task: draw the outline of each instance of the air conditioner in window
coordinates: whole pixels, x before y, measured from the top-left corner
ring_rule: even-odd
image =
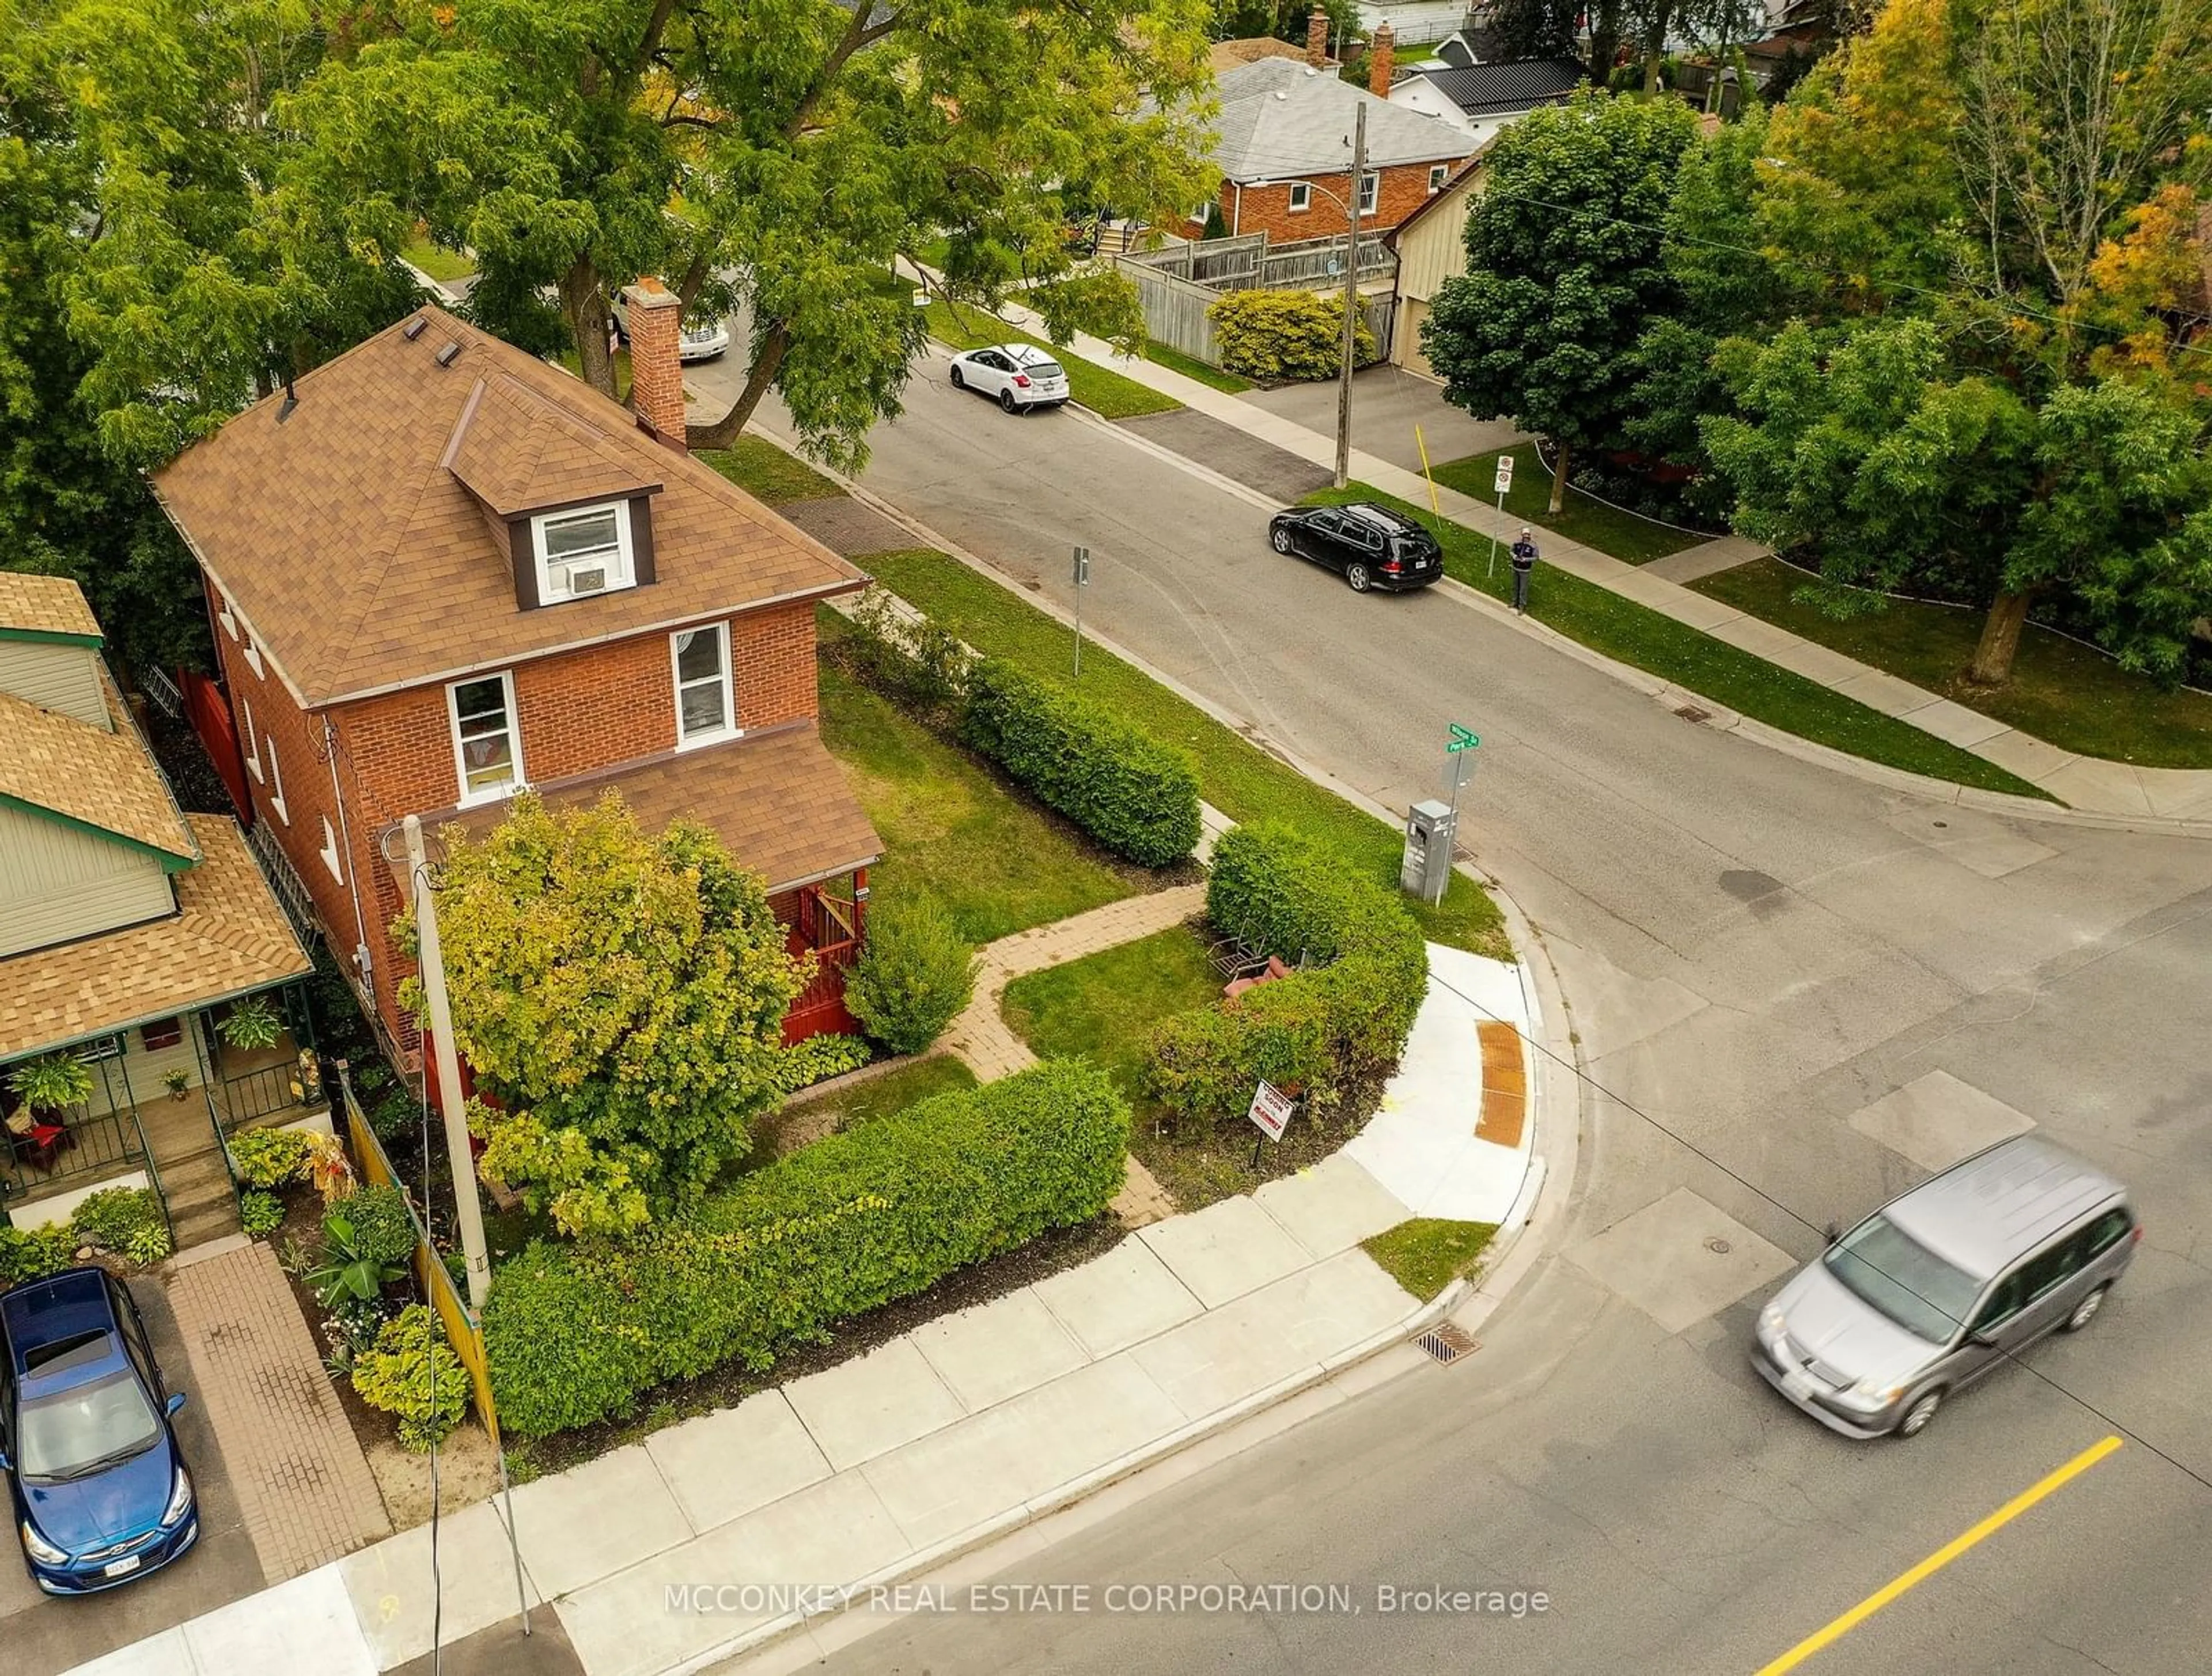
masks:
[[[609,585],[610,568],[603,562],[586,565],[574,565],[567,568],[559,575],[563,589],[569,596],[589,594],[605,590]]]

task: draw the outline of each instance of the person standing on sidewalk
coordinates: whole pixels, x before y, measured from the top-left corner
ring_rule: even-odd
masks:
[[[1533,539],[1530,527],[1523,526],[1510,551],[1511,565],[1513,573],[1513,608],[1516,614],[1526,614],[1530,576],[1539,557],[1538,548]]]

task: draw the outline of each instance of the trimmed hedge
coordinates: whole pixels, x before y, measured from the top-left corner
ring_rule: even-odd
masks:
[[[1208,887],[1208,915],[1217,928],[1262,953],[1321,966],[1253,988],[1237,999],[1165,1020],[1154,1029],[1146,1074],[1147,1089],[1179,1118],[1208,1123],[1243,1113],[1259,1080],[1298,1093],[1311,1106],[1326,1110],[1357,1080],[1396,1063],[1426,991],[1426,951],[1418,924],[1398,899],[1286,825],[1240,826],[1222,837],[1213,854]]]
[[[1249,289],[1230,292],[1208,307],[1220,364],[1226,370],[1263,381],[1317,381],[1339,375],[1342,350],[1343,302],[1338,295],[1301,289]],[[1364,366],[1376,358],[1379,348],[1363,314],[1355,321],[1355,366]]]
[[[939,1094],[865,1127],[817,1141],[625,1245],[589,1246],[536,1241],[500,1270],[483,1317],[494,1390],[502,1423],[521,1435],[541,1435],[625,1412],[639,1394],[665,1380],[697,1376],[733,1359],[763,1370],[792,1346],[819,1338],[830,1323],[921,1290],[950,1271],[1017,1247],[1050,1228],[1087,1222],[1104,1210],[1122,1184],[1130,1112],[1106,1074],[1083,1061],[1051,1063],[978,1088]]]
[[[1072,820],[1108,849],[1146,867],[1164,867],[1191,855],[1201,835],[1198,776],[1192,759],[1073,692],[1042,683],[997,660],[983,660],[973,669],[958,732],[963,742],[994,760],[1047,805]]]

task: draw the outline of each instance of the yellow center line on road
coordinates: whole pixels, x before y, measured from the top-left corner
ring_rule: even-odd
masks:
[[[1784,1676],[2049,1496],[2124,1446],[2122,1438],[2110,1435],[2056,1470],[1926,1558],[1759,1670],[1756,1676]]]

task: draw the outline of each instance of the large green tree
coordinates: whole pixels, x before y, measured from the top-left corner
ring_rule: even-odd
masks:
[[[456,1042],[499,1110],[484,1113],[486,1173],[526,1188],[570,1234],[621,1235],[702,1192],[750,1147],[749,1124],[781,1095],[781,1021],[802,981],[757,876],[738,867],[708,830],[683,820],[648,834],[612,791],[591,808],[556,813],[527,793],[483,839],[449,828],[436,905]],[[403,999],[420,1010],[419,986],[410,978]]]
[[[1561,508],[1570,462],[1577,450],[1622,444],[1638,369],[1631,353],[1648,314],[1674,307],[1674,285],[1662,258],[1662,232],[1678,162],[1696,137],[1695,117],[1680,102],[1615,99],[1593,89],[1564,105],[1532,113],[1498,137],[1467,222],[1468,273],[1442,285],[1423,329],[1423,346],[1450,400],[1481,418],[1506,417],[1548,440],[1555,453],[1551,509]]]
[[[947,235],[945,272],[957,289],[987,300],[1018,281],[1058,336],[1082,325],[1133,339],[1139,329],[1127,286],[1077,276],[1066,231],[1072,218],[1107,210],[1163,219],[1207,195],[1197,96],[1206,80],[1206,0],[1043,0],[1018,8],[974,0],[396,0],[394,29],[345,63],[330,64],[281,108],[311,142],[298,176],[311,198],[366,232],[420,215],[440,242],[475,252],[483,276],[471,303],[486,324],[532,347],[573,346],[586,380],[614,393],[607,329],[614,290],[643,274],[664,274],[690,305],[738,314],[748,333],[745,387],[729,414],[691,427],[695,447],[726,447],[775,391],[808,446],[835,461],[856,462],[869,424],[893,413],[922,331],[894,261]]]
[[[204,615],[191,563],[138,478],[283,376],[345,347],[404,308],[412,291],[403,272],[346,250],[319,205],[286,192],[278,180],[296,137],[270,119],[271,103],[325,60],[334,38],[304,0],[0,0],[0,520],[12,565],[68,574],[80,582],[129,662],[169,664],[205,657]]]

